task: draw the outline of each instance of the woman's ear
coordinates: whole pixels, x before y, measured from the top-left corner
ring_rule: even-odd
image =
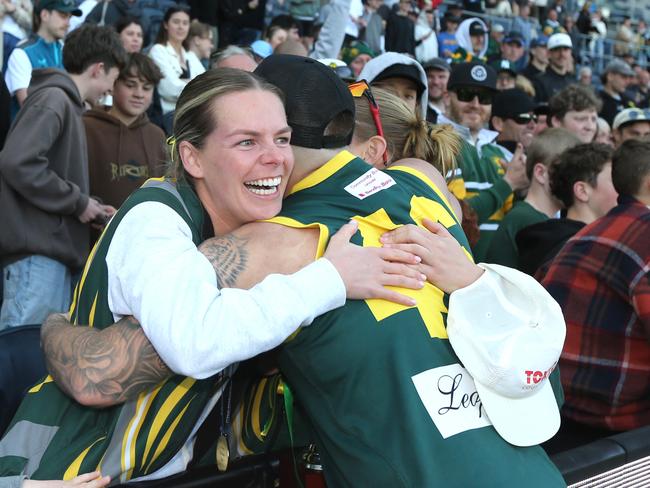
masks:
[[[374,135],[367,142],[363,157],[365,161],[378,168],[383,168],[386,166],[383,158],[384,153],[387,149],[387,142],[382,136]]]
[[[189,141],[181,141],[178,146],[178,150],[183,166],[189,175],[196,179],[200,179],[203,178],[203,174],[202,163],[199,152]]]

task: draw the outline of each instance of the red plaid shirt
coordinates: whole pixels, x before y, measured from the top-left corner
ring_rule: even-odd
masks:
[[[567,337],[560,361],[561,379],[566,398],[562,414],[578,422],[617,431],[627,430],[650,424],[650,209],[638,201],[630,198],[621,198],[618,205],[602,218],[585,227],[569,240],[552,263],[542,283],[561,306],[567,323]]]

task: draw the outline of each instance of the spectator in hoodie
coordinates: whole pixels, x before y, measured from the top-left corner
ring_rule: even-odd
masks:
[[[68,310],[74,277],[87,258],[89,243],[89,222],[102,223],[115,209],[89,197],[86,141],[82,120],[84,101],[95,102],[107,91],[111,89],[123,63],[125,54],[118,36],[111,28],[85,25],[69,34],[63,53],[63,63],[69,75],[60,70],[35,70],[29,94],[11,129],[0,157],[0,211],[0,257],[4,264],[4,298],[0,315],[0,328],[30,324],[40,324],[51,312]]]
[[[152,101],[154,90],[162,75],[154,62],[144,54],[134,52],[129,57],[113,87],[113,106],[107,107],[95,108],[85,113],[83,118],[86,131],[88,154],[90,189],[91,194],[101,198],[103,202],[116,208],[120,207],[129,195],[143,184],[148,178],[162,176],[164,172],[165,150],[163,131],[148,120],[146,112]]]
[[[519,254],[516,241],[516,237],[520,230],[533,224],[545,221],[556,216],[560,209],[560,202],[551,194],[549,178],[549,166],[567,149],[580,144],[580,140],[573,134],[563,128],[549,128],[536,137],[527,149],[526,173],[530,183],[525,199],[515,203],[512,209],[501,222],[491,241],[486,257],[487,262],[518,268],[519,264]]]
[[[616,205],[617,193],[612,183],[612,148],[601,144],[590,143],[577,145],[563,152],[559,159],[550,166],[550,188],[553,196],[561,202],[563,209],[561,218],[547,220],[524,228],[516,235],[520,270],[535,276],[538,280],[542,279],[550,263],[565,243],[570,238],[586,225],[603,216]]]
[[[568,86],[553,96],[549,102],[549,112],[550,126],[555,127],[562,127],[577,135],[583,143],[587,143],[592,142],[597,132],[597,123],[598,113],[602,102],[596,96],[591,89],[577,84]]]
[[[422,118],[426,118],[428,95],[428,86],[426,74],[420,63],[406,55],[393,52],[387,52],[369,61],[358,76],[358,80],[364,79],[370,84],[388,90],[406,102],[413,111],[420,111]]]
[[[30,83],[32,71],[39,68],[54,68],[63,69],[61,40],[65,37],[69,24],[69,20],[72,15],[79,16],[81,12],[76,6],[73,0],[42,0],[35,6],[34,25],[34,35],[19,45],[13,51],[8,60],[5,80],[10,94],[15,97],[14,115],[23,104],[27,95],[27,89]]]
[[[475,60],[482,61],[486,61],[486,54],[488,47],[488,30],[486,25],[481,19],[475,18],[470,18],[463,21],[456,32],[456,38],[459,46],[452,56],[452,62],[456,63],[469,62]]]

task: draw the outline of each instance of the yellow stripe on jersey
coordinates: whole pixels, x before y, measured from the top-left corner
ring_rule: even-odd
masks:
[[[89,327],[93,327],[94,323],[96,308],[98,297],[98,292],[97,292],[94,299],[92,304],[91,307],[89,315]]]
[[[66,481],[70,480],[79,475],[79,471],[82,463],[85,458],[92,447],[99,442],[105,439],[106,437],[105,435],[94,441],[94,442],[78,455],[78,456],[70,465],[65,472],[63,476],[63,480]]]
[[[54,381],[52,376],[48,375],[42,382],[36,385],[29,390],[28,393],[36,393],[40,391],[42,387],[46,384]]]
[[[152,458],[144,472],[145,474],[148,473],[154,463],[165,449],[166,448],[173,433],[178,424],[184,415],[189,406],[192,401],[196,396],[195,394],[188,402],[169,427],[158,445],[156,449]]]
[[[387,171],[400,171],[405,172],[412,175],[416,177],[422,181],[430,187],[449,209],[452,208],[450,203],[446,197],[441,191],[438,187],[428,176],[416,169],[406,166],[396,165],[388,168]]]
[[[135,449],[137,440],[144,421],[153,402],[165,382],[163,380],[155,389],[150,392],[144,392],[139,395],[136,404],[135,414],[129,422],[123,434],[121,462],[122,482],[131,478],[133,470],[135,467]],[[144,466],[144,460],[139,465]]]
[[[472,196],[466,190],[465,183],[462,178],[454,178],[447,183],[447,186],[450,192],[460,200],[464,200]]]
[[[192,378],[186,377],[167,397],[155,416],[150,428],[145,447],[143,458],[143,464],[147,462],[148,455],[155,439],[156,439],[162,428],[163,423],[167,420],[171,412],[188,392],[196,380]]]
[[[315,257],[316,260],[324,254],[329,236],[329,231],[328,227],[322,224],[318,223],[304,224],[290,217],[278,216],[264,221],[266,222],[277,223],[288,227],[301,229],[304,228],[318,228],[320,232],[317,250]]]
[[[297,192],[317,185],[330,177],[351,161],[357,157],[349,152],[344,150],[338,153],[335,157],[303,179],[290,189],[288,195],[290,195]]]
[[[268,380],[267,378],[263,378],[259,383],[256,388],[255,397],[254,395],[253,403],[251,407],[252,411],[252,428],[254,433],[258,440],[263,441],[262,428],[260,421],[260,416],[261,404],[265,386]]]

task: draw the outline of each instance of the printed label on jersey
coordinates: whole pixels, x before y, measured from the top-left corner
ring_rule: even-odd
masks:
[[[378,192],[396,184],[392,177],[385,173],[380,171],[376,168],[372,168],[364,174],[348,185],[344,188],[347,192],[361,200]]]
[[[416,389],[426,409],[443,438],[447,438],[462,432],[492,425],[483,408],[472,377],[460,364],[453,364],[425,371],[411,377]]]

